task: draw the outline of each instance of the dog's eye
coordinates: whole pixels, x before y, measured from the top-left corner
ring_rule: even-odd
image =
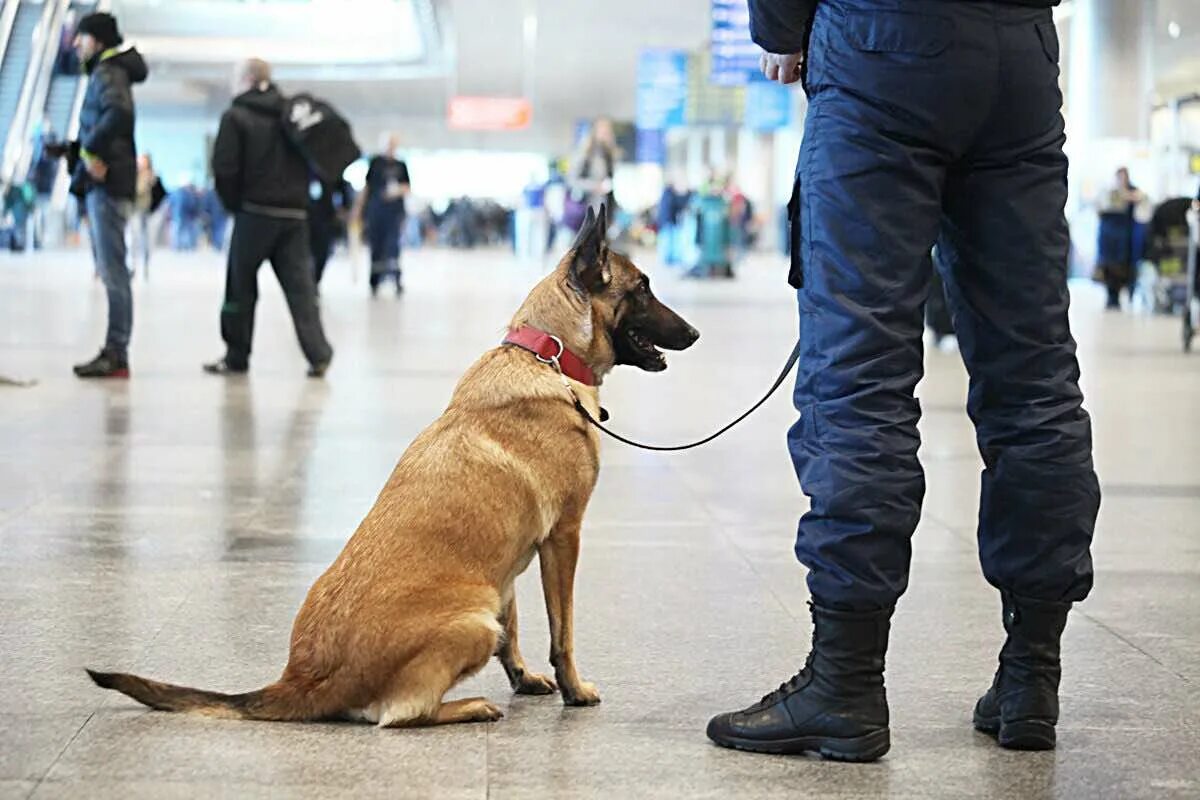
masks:
[[[650,282],[647,276],[643,275],[639,283],[638,290],[644,292],[650,292]]]

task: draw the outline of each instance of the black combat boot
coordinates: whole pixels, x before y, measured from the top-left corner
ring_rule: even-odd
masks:
[[[812,649],[801,672],[747,709],[715,716],[708,725],[707,734],[718,745],[756,752],[776,754],[818,753],[828,759],[859,762],[874,761],[890,750],[889,717],[883,675],[892,609],[870,612],[844,612],[810,604],[814,622]]]
[[[1019,750],[1051,750],[1056,744],[1055,727],[1059,714],[1058,691],[1061,676],[1060,641],[1070,607],[1069,603],[1024,599],[1003,593],[1003,623],[1008,636],[999,656],[999,666],[990,689],[976,704],[973,720],[976,729],[995,736],[1002,747]]]

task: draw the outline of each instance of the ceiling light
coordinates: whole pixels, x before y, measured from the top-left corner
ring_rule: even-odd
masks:
[[[1178,39],[1181,35],[1181,27],[1179,23],[1175,21],[1168,22],[1167,30],[1169,35],[1172,39]]]

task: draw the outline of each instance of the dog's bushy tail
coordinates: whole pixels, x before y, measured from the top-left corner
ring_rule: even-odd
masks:
[[[220,718],[273,721],[300,721],[320,718],[331,712],[320,708],[322,704],[313,697],[292,684],[282,680],[258,690],[240,694],[225,694],[168,684],[125,673],[100,672],[87,669],[87,673],[98,686],[118,691],[151,708],[164,711],[188,713]]]

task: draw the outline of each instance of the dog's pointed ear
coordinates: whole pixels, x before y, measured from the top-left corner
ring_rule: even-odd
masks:
[[[573,286],[582,293],[589,294],[603,291],[611,281],[611,272],[608,259],[609,253],[607,238],[607,214],[603,203],[597,216],[590,206],[574,245],[569,274]]]
[[[575,244],[577,246],[595,225],[596,217],[594,209],[589,205],[586,210],[585,218],[579,230]]]

